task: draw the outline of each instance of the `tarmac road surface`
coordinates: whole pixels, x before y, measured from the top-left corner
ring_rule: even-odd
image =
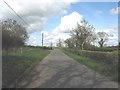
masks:
[[[26,88],[118,88],[118,84],[116,82],[110,81],[101,75],[90,69],[84,65],[80,64],[80,63],[72,59],[66,55],[60,50],[59,49],[55,49],[50,51],[52,52],[42,60],[33,70],[30,74],[19,83],[19,87]]]

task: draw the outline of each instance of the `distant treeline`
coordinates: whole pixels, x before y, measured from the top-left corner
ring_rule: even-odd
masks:
[[[110,52],[115,51],[120,49],[119,46],[107,46],[102,48],[95,46],[93,47],[88,49],[88,48],[85,50],[97,51]]]
[[[53,47],[41,46],[25,46],[23,47],[31,48],[35,48],[46,49],[51,50],[52,48]]]

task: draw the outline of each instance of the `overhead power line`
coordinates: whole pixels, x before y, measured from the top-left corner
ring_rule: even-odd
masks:
[[[6,5],[19,17],[26,25],[30,27],[30,28],[30,29],[34,30],[35,29],[31,28],[28,23],[18,14],[17,13],[5,0],[3,0]]]

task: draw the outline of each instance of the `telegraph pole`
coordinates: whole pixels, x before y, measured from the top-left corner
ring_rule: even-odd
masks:
[[[43,41],[44,33],[42,33],[42,47],[43,45]]]
[[[53,45],[52,41],[50,45],[51,49],[52,50]]]

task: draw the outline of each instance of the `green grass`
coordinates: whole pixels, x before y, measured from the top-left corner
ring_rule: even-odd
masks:
[[[105,76],[109,79],[115,81],[119,80],[118,79],[118,77],[117,74],[118,76],[117,70],[118,72],[118,67],[115,65],[107,64],[103,62],[98,62],[94,60],[87,57],[83,57],[74,53],[69,51],[70,50],[66,50],[62,49],[64,52],[66,54],[75,60],[76,60],[82,64],[83,64],[92,69],[99,73],[104,75]]]
[[[36,48],[38,49],[33,48],[35,49],[27,49],[29,50],[24,49],[22,53],[19,51],[21,50],[19,50],[15,52],[7,53],[8,54],[3,53],[2,58],[2,66],[3,76],[2,74],[3,78],[3,87],[8,87],[11,83],[12,82],[19,81],[23,77],[30,73],[30,72],[38,62],[40,62],[49,52],[48,50],[40,49]]]

